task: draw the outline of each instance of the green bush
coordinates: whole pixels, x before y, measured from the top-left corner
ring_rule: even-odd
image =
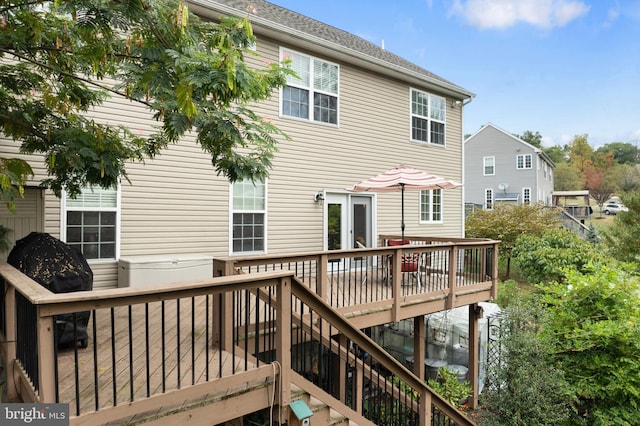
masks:
[[[563,282],[568,270],[585,271],[591,264],[600,262],[604,259],[596,245],[582,239],[570,231],[562,229],[555,229],[544,232],[541,236],[523,235],[519,237],[513,250],[512,257],[520,272],[521,276],[531,283],[536,283],[556,281]]]

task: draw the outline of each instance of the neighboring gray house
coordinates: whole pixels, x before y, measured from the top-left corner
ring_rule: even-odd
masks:
[[[555,165],[548,155],[538,148],[503,130],[489,122],[464,142],[464,188],[465,204],[491,210],[496,202],[504,202],[518,205],[539,203],[550,205],[553,188],[553,171]]]

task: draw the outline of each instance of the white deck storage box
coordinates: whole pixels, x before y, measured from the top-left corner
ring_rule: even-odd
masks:
[[[155,255],[129,256],[120,258],[118,266],[118,287],[132,287],[177,282],[191,281],[213,277],[213,257],[201,254],[171,254],[169,255]]]

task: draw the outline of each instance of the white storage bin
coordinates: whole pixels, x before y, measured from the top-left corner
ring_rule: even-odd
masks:
[[[169,255],[155,255],[131,256],[120,258],[118,266],[118,287],[133,287],[176,282],[191,281],[213,277],[213,256],[198,254],[171,254]]]

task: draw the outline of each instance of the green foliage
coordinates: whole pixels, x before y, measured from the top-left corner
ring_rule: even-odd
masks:
[[[607,153],[612,153],[615,160],[619,163],[634,166],[639,162],[640,158],[637,146],[633,144],[625,142],[612,142],[601,146],[595,152],[606,154]]]
[[[510,256],[511,249],[515,246],[517,238],[522,235],[539,234],[545,231],[559,226],[559,219],[556,213],[539,204],[529,205],[511,205],[498,203],[493,210],[477,210],[468,215],[465,224],[465,233],[468,238],[489,238],[501,241],[500,248],[501,255]]]
[[[487,380],[480,401],[484,412],[481,424],[488,426],[503,426],[560,425],[569,418],[570,413],[568,408],[572,400],[572,393],[564,379],[562,371],[554,367],[547,351],[547,341],[540,333],[545,325],[544,310],[528,303],[517,303],[510,306],[504,311],[505,315],[500,320],[499,344],[500,352],[500,360],[489,365]]]
[[[529,130],[525,130],[522,135],[515,135],[518,137],[528,143],[538,148],[542,148],[542,135],[537,130],[535,133]]]
[[[591,243],[564,229],[554,229],[546,231],[541,235],[523,235],[518,238],[512,254],[514,263],[518,266],[521,276],[531,283],[538,283],[552,281],[563,282],[569,270],[585,271],[590,268],[592,264],[603,260],[601,251]]]
[[[510,279],[500,283],[499,282],[497,304],[503,309],[513,304],[520,303],[524,303],[532,297],[531,291],[513,279]]]
[[[49,177],[42,183],[58,194],[65,188],[73,196],[86,186],[114,187],[122,176],[126,178],[126,163],[154,157],[170,144],[178,142],[187,132],[194,132],[202,149],[210,154],[215,171],[232,180],[266,178],[276,147],[277,137],[287,138],[269,120],[254,113],[248,106],[270,97],[275,89],[286,84],[286,76],[294,74],[288,67],[273,63],[254,68],[247,65],[244,58],[256,55],[249,47],[256,43],[248,20],[227,19],[220,23],[203,22],[189,12],[185,2],[173,0],[137,0],[121,2],[105,2],[101,0],[62,0],[37,2],[19,0],[0,6],[0,59],[0,132],[20,143],[21,152],[43,154]],[[149,135],[112,123],[92,119],[85,114],[99,106],[110,96],[145,106],[159,123]]]
[[[597,244],[601,242],[601,239],[598,234],[593,224],[594,223],[589,223],[588,231],[587,232],[585,236],[585,237],[587,241],[592,243]]]
[[[576,395],[575,409],[579,416],[575,419],[574,424],[603,425],[637,425],[640,406],[640,317],[640,306],[638,299],[640,292],[640,278],[629,273],[626,267],[618,265],[613,267],[601,266],[583,274],[577,271],[568,272],[563,283],[552,283],[540,287],[542,300],[546,307],[549,318],[544,331],[557,366],[565,372],[566,379]]]
[[[570,191],[579,190],[584,189],[581,172],[568,163],[561,163],[556,165],[554,172],[554,190],[559,191]]]
[[[429,379],[427,383],[438,394],[452,405],[459,408],[468,398],[473,393],[468,381],[460,382],[456,373],[445,367],[438,369],[438,380]]]
[[[640,189],[631,193],[624,195],[622,200],[629,210],[628,212],[621,212],[617,214],[611,226],[604,232],[602,236],[608,249],[612,256],[621,261],[626,262],[633,262],[640,263],[640,238],[637,237],[640,235]]]
[[[24,197],[24,187],[28,178],[33,176],[33,172],[29,164],[23,160],[12,158],[0,158],[0,199],[5,202],[9,211],[13,211],[15,206],[16,199]]]

